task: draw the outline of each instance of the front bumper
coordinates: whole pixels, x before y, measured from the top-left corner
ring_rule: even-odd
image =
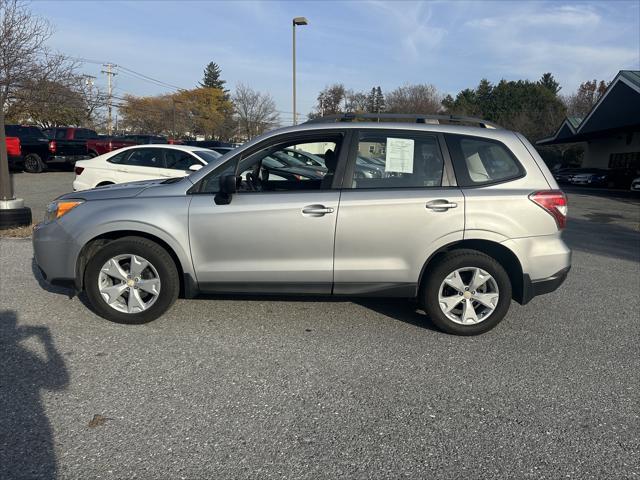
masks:
[[[47,224],[41,223],[34,227],[32,240],[35,262],[45,280],[52,284],[69,286],[75,282],[75,260],[78,247],[74,241],[57,220]]]
[[[528,274],[524,274],[523,283],[523,294],[522,303],[523,305],[527,303],[536,296],[550,293],[558,289],[566,279],[570,270],[571,266],[568,266],[557,272],[553,275],[547,278],[532,281]]]

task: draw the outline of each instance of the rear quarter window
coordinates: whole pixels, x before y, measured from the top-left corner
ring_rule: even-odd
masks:
[[[504,182],[516,179],[525,175],[525,170],[512,152],[501,142],[490,139],[468,136],[448,134],[445,139],[452,159],[458,185],[465,187],[478,186]]]

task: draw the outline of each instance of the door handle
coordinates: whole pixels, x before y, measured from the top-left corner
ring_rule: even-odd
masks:
[[[426,203],[426,208],[438,212],[444,212],[451,208],[455,208],[459,205],[455,202],[451,202],[445,199],[437,199]]]
[[[308,205],[301,210],[303,214],[315,217],[319,217],[329,213],[333,213],[335,208],[327,207],[323,205]]]

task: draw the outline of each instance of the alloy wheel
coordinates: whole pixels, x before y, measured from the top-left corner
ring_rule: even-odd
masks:
[[[438,301],[441,311],[453,322],[463,325],[473,325],[485,321],[497,308],[499,300],[499,290],[496,280],[485,270],[475,267],[464,267],[455,270],[445,277],[438,291]]]
[[[155,267],[147,260],[139,255],[127,254],[121,254],[110,259],[101,267],[98,279],[98,290],[104,301],[111,307],[120,312],[133,314],[148,310],[160,296],[161,280]]]

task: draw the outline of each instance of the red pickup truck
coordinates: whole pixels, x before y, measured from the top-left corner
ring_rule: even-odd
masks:
[[[64,140],[86,140],[87,148],[89,156],[93,157],[116,150],[120,148],[137,145],[138,142],[121,138],[113,137],[101,137],[93,130],[85,128],[65,127],[57,127],[44,130],[48,137],[53,140],[57,139]]]

